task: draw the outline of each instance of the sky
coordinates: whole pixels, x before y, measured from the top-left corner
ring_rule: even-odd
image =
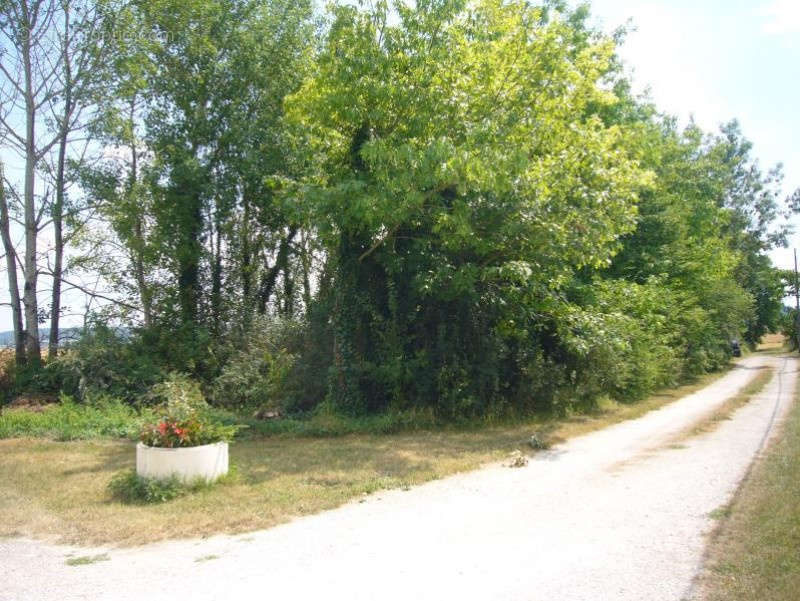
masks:
[[[780,162],[785,166],[784,196],[800,187],[800,33],[800,0],[593,0],[591,4],[594,21],[608,32],[630,20],[636,30],[629,34],[619,53],[632,72],[636,90],[643,91],[649,87],[653,100],[662,111],[675,115],[685,124],[691,116],[706,131],[715,130],[719,124],[735,118],[739,120],[743,133],[754,145],[752,152],[764,170]],[[792,221],[797,233],[790,240],[790,248],[773,251],[771,257],[775,265],[784,268],[793,267],[792,245],[800,247],[800,218]]]
[[[648,89],[657,106],[686,124],[691,117],[708,132],[734,118],[739,119],[744,135],[754,143],[753,152],[765,170],[779,162],[783,162],[785,171],[784,196],[800,186],[800,89],[800,0],[591,0],[594,22],[608,32],[630,21],[634,28],[619,51],[632,75],[637,91]],[[800,219],[795,219],[796,234],[792,238],[789,249],[779,249],[772,253],[773,262],[784,269],[792,266],[792,246],[800,246]],[[0,306],[0,331],[11,329],[10,309]],[[8,299],[4,273],[0,289],[0,302]],[[82,319],[78,315],[64,320],[64,326],[79,324]],[[72,299],[72,305],[81,305],[80,299]]]

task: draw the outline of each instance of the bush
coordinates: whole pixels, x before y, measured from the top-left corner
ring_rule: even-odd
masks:
[[[238,472],[233,465],[228,473],[212,483],[200,478],[190,482],[184,482],[176,477],[164,478],[147,478],[139,476],[134,469],[119,472],[113,476],[108,485],[108,490],[112,497],[124,503],[135,504],[150,504],[166,502],[182,496],[203,491],[215,485],[232,483],[238,481]]]
[[[211,389],[211,396],[215,405],[241,409],[269,408],[274,409],[285,409],[287,395],[287,380],[295,361],[295,356],[290,354],[284,348],[272,351],[252,346],[235,354],[223,369],[221,375],[214,380]]]
[[[128,334],[114,329],[102,323],[96,323],[81,336],[78,341],[66,349],[65,353],[49,364],[46,369],[58,374],[61,390],[81,400],[88,401],[96,397],[112,397],[131,403],[139,402],[151,386],[163,378],[164,370],[157,362],[152,351],[137,334]]]
[[[260,321],[246,336],[243,349],[231,353],[219,376],[212,382],[210,396],[213,405],[241,409],[265,409],[285,411],[289,405],[288,400],[292,395],[290,376],[295,365],[298,350],[305,332],[304,324],[294,321],[273,318]]]
[[[154,386],[151,394],[153,398],[161,400],[162,404],[154,411],[160,416],[158,420],[145,425],[140,434],[140,440],[149,446],[170,448],[177,447],[188,447],[232,440],[240,426],[234,425],[224,425],[213,419],[198,383],[183,374],[172,374],[164,381]]]
[[[132,469],[116,474],[109,483],[108,489],[113,497],[125,503],[159,503],[168,501],[188,493],[190,489],[176,477],[165,479],[144,478],[137,475],[136,470]]]
[[[13,374],[15,366],[14,355],[13,351],[9,349],[0,349],[0,412],[4,405],[9,403],[12,399],[13,389],[14,385]]]

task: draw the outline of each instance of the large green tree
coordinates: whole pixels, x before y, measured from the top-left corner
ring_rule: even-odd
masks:
[[[636,193],[650,179],[627,152],[620,127],[605,125],[596,111],[618,100],[600,84],[612,64],[614,41],[586,30],[580,17],[521,2],[431,1],[394,5],[395,18],[384,3],[367,12],[351,7],[337,7],[327,43],[314,75],[291,100],[290,111],[298,123],[313,133],[315,153],[322,159],[304,192],[337,270],[332,316],[336,335],[330,400],[343,409],[358,412],[425,402],[451,412],[482,411],[519,388],[523,349],[561,303],[559,292],[577,269],[607,265],[622,235],[634,227]]]
[[[134,277],[117,281],[118,290],[139,290],[128,302],[140,305],[146,326],[160,320],[166,328],[184,326],[188,332],[207,327],[218,334],[258,310],[264,313],[281,281],[293,273],[292,242],[299,229],[291,203],[281,191],[281,182],[304,160],[297,148],[303,144],[284,123],[283,98],[299,86],[316,41],[310,2],[209,0],[182,2],[163,0],[156,2],[130,2],[123,16],[128,28],[116,58],[116,75],[105,103],[105,118],[99,125],[105,143],[118,145],[121,151],[96,169],[85,171],[84,182],[99,200]],[[113,276],[113,263],[104,270]]]

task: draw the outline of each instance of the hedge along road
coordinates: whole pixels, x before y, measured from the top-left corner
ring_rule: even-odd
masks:
[[[220,536],[202,540],[173,541],[129,549],[65,547],[18,539],[0,540],[0,597],[3,601],[100,599],[119,600],[225,599],[432,600],[619,600],[678,601],[693,595],[692,582],[701,567],[705,538],[714,525],[709,513],[728,502],[752,462],[787,411],[794,396],[797,360],[753,355],[740,361],[735,369],[706,388],[643,417],[578,438],[532,458],[527,466],[514,469],[498,465],[413,488],[379,493],[343,507],[267,530],[236,537]],[[710,431],[687,438],[686,431],[734,396],[764,367],[774,367],[774,377],[752,400]],[[66,565],[69,554],[104,559],[84,565]]]

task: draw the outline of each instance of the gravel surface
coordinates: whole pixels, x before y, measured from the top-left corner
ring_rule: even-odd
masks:
[[[23,539],[0,540],[0,601],[142,600],[289,599],[363,600],[634,601],[679,601],[693,596],[692,581],[701,566],[705,537],[715,524],[708,514],[728,501],[753,460],[792,402],[797,360],[754,356],[742,359],[736,369],[703,390],[645,416],[570,441],[546,453],[538,453],[526,467],[514,469],[497,465],[403,491],[381,492],[334,510],[243,536],[167,542],[130,549],[61,547]],[[683,440],[674,437],[740,390],[764,364],[776,367],[776,375],[762,392],[712,432]],[[67,555],[85,556],[107,553],[108,559],[88,565],[68,566]]]

